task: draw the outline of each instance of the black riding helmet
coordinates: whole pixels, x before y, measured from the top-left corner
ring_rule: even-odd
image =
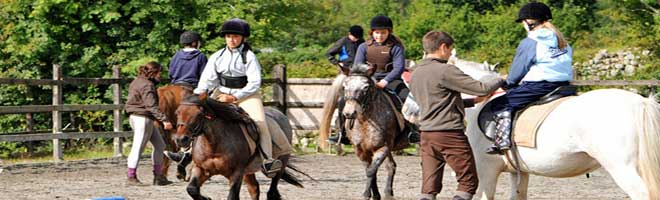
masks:
[[[379,15],[371,19],[370,26],[371,29],[393,29],[393,24],[392,20],[388,17],[383,15]]]
[[[201,36],[197,33],[192,31],[186,31],[180,35],[180,44],[190,44],[194,42],[197,42],[201,40]]]
[[[355,37],[359,38],[363,38],[363,31],[362,27],[357,25],[354,25],[349,28],[349,33]]]
[[[245,21],[241,19],[237,18],[233,18],[224,22],[221,28],[220,36],[224,37],[226,33],[227,34],[238,34],[243,36],[244,37],[249,37],[250,35],[249,24]]]
[[[521,7],[516,22],[520,22],[525,19],[533,19],[541,21],[546,21],[553,18],[552,17],[551,11],[549,7],[543,3],[539,2],[531,2]]]

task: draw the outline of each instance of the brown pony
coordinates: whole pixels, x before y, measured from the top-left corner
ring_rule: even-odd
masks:
[[[371,76],[374,70],[366,65],[354,65],[349,75],[343,82],[346,103],[342,114],[347,118],[345,123],[347,135],[354,146],[356,154],[363,163],[366,168],[366,186],[363,196],[366,199],[370,199],[373,193],[373,199],[379,199],[381,198],[377,185],[377,170],[386,158],[388,162],[386,166],[388,170],[387,184],[385,190],[386,195],[390,197],[393,196],[393,180],[396,170],[396,165],[391,152],[404,149],[409,145],[406,135],[401,133],[395,112],[397,112],[390,104],[388,97],[383,90],[376,88]]]
[[[230,188],[228,199],[239,199],[239,194],[242,181],[246,183],[252,199],[259,199],[259,186],[255,176],[256,172],[260,171],[261,158],[258,154],[258,149],[252,153],[243,131],[251,132],[254,137],[258,135],[256,127],[250,119],[246,119],[246,115],[242,114],[237,106],[197,97],[193,95],[185,98],[176,111],[177,119],[176,131],[174,138],[177,144],[183,147],[187,147],[195,137],[192,146],[192,158],[194,162],[189,185],[187,187],[188,194],[194,199],[209,199],[200,193],[200,188],[204,182],[214,175],[220,174],[229,180]],[[301,182],[284,168],[287,167],[304,175],[309,176],[288,164],[290,155],[286,154],[278,157],[283,165],[282,170],[272,179],[270,188],[267,194],[267,199],[281,199],[277,186],[280,178],[291,184],[302,188]],[[291,142],[292,130],[288,120],[284,114],[272,108],[266,108],[267,120],[271,119],[285,134]],[[269,127],[274,125],[269,123]]]
[[[191,87],[179,85],[173,84],[175,85],[169,85],[163,86],[158,88],[159,108],[167,117],[169,119],[173,121],[174,124],[176,117],[175,112],[178,107],[182,101],[183,97],[191,95],[193,91]],[[168,144],[166,149],[175,152],[179,151],[179,149],[175,142],[170,136],[175,133],[175,129],[167,131],[162,130],[164,141]],[[180,163],[177,167],[177,178],[181,180],[185,180],[186,174],[185,165]],[[164,176],[167,177],[168,171],[170,165],[170,161],[166,156],[163,160],[162,168],[161,169]],[[156,123],[159,124],[155,127],[159,127],[162,129],[161,123]]]

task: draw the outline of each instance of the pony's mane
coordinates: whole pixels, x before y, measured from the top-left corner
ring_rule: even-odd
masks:
[[[182,104],[196,105],[198,106],[203,104],[204,103],[200,100],[198,95],[191,95],[184,97],[182,101]]]
[[[224,120],[239,120],[244,118],[241,114],[244,112],[241,108],[233,104],[221,102],[208,97],[205,101],[199,99],[198,95],[190,95],[183,99],[182,104],[186,104],[200,106],[204,108],[210,114],[211,114],[217,118]]]

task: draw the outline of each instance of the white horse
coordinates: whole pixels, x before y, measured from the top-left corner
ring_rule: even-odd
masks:
[[[467,128],[466,132],[476,160],[479,182],[477,194],[483,199],[494,199],[498,176],[503,172],[511,173],[512,186],[510,199],[526,199],[529,178],[530,174],[549,177],[572,177],[588,173],[602,166],[610,174],[620,188],[633,199],[660,199],[660,105],[650,98],[645,98],[628,91],[616,89],[602,89],[584,93],[579,96],[565,101],[549,114],[538,130],[536,148],[517,147],[518,154],[508,156],[517,156],[521,167],[520,172],[511,167],[506,156],[485,154],[485,149],[492,144],[483,134],[477,123],[478,113],[486,103],[478,105],[474,108],[466,109]],[[469,71],[459,66],[467,74],[477,78],[487,73],[476,74],[472,73],[484,67],[468,67]]]

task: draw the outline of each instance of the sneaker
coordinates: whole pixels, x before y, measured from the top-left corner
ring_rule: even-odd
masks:
[[[274,177],[280,172],[282,167],[282,163],[280,160],[276,159],[267,159],[266,161],[265,159],[262,165],[262,170],[265,175],[269,178],[273,178]]]

